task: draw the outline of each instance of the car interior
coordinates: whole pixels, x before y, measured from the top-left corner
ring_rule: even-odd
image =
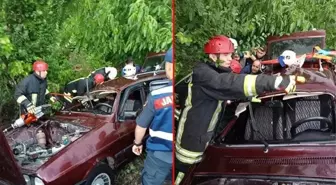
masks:
[[[170,81],[163,79],[157,79],[155,80],[147,81],[140,84],[138,84],[138,88],[136,88],[128,92],[129,93],[124,105],[120,105],[121,109],[119,113],[122,119],[122,120],[129,119],[135,119],[137,115],[141,112],[146,99],[149,93],[153,90],[161,87],[166,85]]]
[[[74,103],[67,108],[65,108],[66,111],[85,112],[91,112],[95,114],[108,115],[112,114],[113,106],[117,94],[113,91],[103,91],[95,94],[95,99],[92,100],[87,102],[87,106],[85,106],[77,101],[81,101],[80,100],[73,102]]]
[[[222,138],[220,142],[227,144],[246,144],[250,143],[257,144],[264,140],[268,143],[284,143],[318,141],[322,141],[335,140],[335,104],[331,95],[325,94],[305,97],[299,97],[286,100],[282,100],[284,96],[280,96],[265,100],[261,103],[252,103],[248,105],[252,107],[251,112],[248,106],[245,111],[241,113],[225,138]],[[232,110],[238,104],[231,104],[226,110],[217,132],[221,132],[235,116]]]

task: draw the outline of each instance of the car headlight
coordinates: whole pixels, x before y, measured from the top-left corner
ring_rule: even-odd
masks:
[[[31,180],[29,176],[27,175],[23,175],[24,178],[27,185],[31,185]]]
[[[34,178],[35,185],[45,185],[42,180],[37,177]]]

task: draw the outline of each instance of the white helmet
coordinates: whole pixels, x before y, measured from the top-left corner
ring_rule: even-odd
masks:
[[[122,75],[125,76],[123,77],[132,76],[136,74],[136,67],[134,65],[130,64],[127,65],[126,64],[122,70]]]
[[[116,68],[112,67],[106,67],[105,69],[105,73],[109,75],[108,76],[109,80],[111,80],[115,78],[116,78],[116,77],[118,73]]]
[[[235,39],[231,38],[229,38],[232,43],[233,43],[235,51],[238,47],[238,43]]]
[[[290,66],[297,63],[296,53],[294,51],[290,50],[285,50],[278,58],[278,60],[281,66],[284,67],[287,65],[288,66]]]

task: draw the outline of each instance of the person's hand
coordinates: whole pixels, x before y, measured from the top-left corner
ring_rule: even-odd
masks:
[[[329,55],[330,52],[322,49],[321,48],[318,52],[318,54],[325,55]]]
[[[51,96],[50,99],[51,102],[54,103],[57,101],[57,98],[53,96]]]
[[[280,76],[276,77],[275,84],[275,89],[278,90],[284,90],[288,95],[288,93],[292,93],[296,91],[296,86],[297,82],[301,83],[305,83],[306,81],[305,77],[301,76],[289,75],[291,76]]]
[[[85,100],[83,100],[82,99],[81,104],[86,108],[90,107],[88,102],[85,98]]]
[[[140,155],[141,155],[143,147],[143,145],[138,146],[134,145],[133,144],[132,151],[134,154],[139,156]]]
[[[249,51],[245,51],[244,54],[244,58],[250,58],[251,57],[251,53]]]
[[[36,107],[31,103],[30,102],[27,106],[27,109],[28,113],[33,114],[35,114],[36,110],[35,111]]]

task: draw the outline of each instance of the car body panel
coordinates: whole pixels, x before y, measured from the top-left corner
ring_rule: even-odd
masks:
[[[92,168],[101,162],[107,162],[115,168],[135,157],[131,150],[134,138],[134,132],[136,124],[135,120],[127,120],[122,122],[118,120],[118,112],[121,99],[121,94],[124,90],[137,84],[147,84],[143,82],[156,80],[165,78],[165,71],[158,71],[149,73],[137,74],[133,80],[127,79],[122,77],[118,79],[108,81],[95,88],[92,93],[104,91],[110,91],[117,94],[114,100],[112,114],[108,115],[95,114],[91,112],[82,112],[70,111],[71,109],[61,111],[56,113],[51,119],[66,123],[85,126],[91,128],[91,130],[64,148],[35,170],[31,169],[21,168],[22,172],[32,177],[36,176],[43,180],[46,185],[75,184],[86,178]],[[18,166],[15,161],[5,137],[0,133],[0,147],[4,148],[5,153],[12,157],[12,161],[7,160],[3,162],[8,163],[8,170],[17,177],[17,173],[21,173],[20,177],[23,177]],[[11,180],[18,180],[13,184],[17,185],[22,178],[13,179],[12,175],[1,173],[0,178]]]
[[[316,146],[310,146],[312,145],[305,146],[305,144],[282,146],[277,145],[271,146],[266,154],[263,150],[264,145],[256,145],[253,147],[249,145],[241,146],[221,147],[209,146],[207,150],[206,157],[203,162],[199,165],[195,171],[195,175],[200,175],[204,174],[211,175],[262,175],[292,177],[300,177],[323,178],[336,179],[335,175],[336,173],[336,142],[329,144],[316,144]]]
[[[0,132],[0,159],[1,157],[0,164],[0,184],[17,185],[24,185],[25,183],[22,173],[16,162],[9,146],[3,133],[4,132]]]

